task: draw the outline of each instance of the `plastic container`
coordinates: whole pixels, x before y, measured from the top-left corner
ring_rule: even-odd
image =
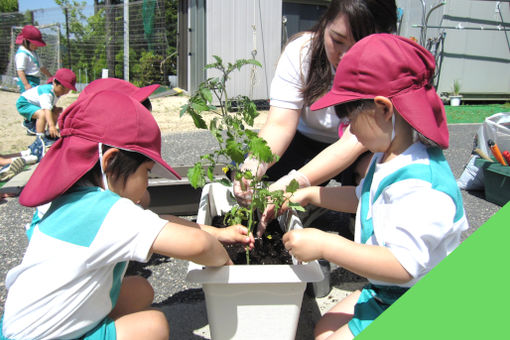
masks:
[[[510,200],[510,166],[504,166],[497,162],[492,162],[482,159],[476,159],[475,164],[484,170],[484,183],[485,197],[487,201],[503,206]]]

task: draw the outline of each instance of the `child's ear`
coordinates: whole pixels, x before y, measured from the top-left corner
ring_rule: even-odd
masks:
[[[394,108],[392,103],[390,99],[386,97],[382,96],[377,96],[374,98],[374,102],[377,108],[383,112],[385,120],[390,120],[392,116],[394,113]]]
[[[104,152],[102,158],[103,168],[105,172],[108,167],[108,166],[110,163],[116,156],[119,151],[119,149],[115,148],[111,148]]]

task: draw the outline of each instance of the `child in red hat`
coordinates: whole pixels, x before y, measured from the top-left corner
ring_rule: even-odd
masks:
[[[36,50],[40,47],[46,46],[41,33],[37,27],[30,25],[25,25],[16,39],[16,44],[20,45],[20,46],[15,55],[15,61],[18,78],[18,84],[21,93],[33,87],[40,85],[40,79],[41,73],[49,78],[53,76],[42,63],[36,52]]]
[[[322,317],[315,329],[316,339],[351,339],[356,336],[387,308],[459,245],[462,231],[468,228],[461,195],[451,170],[441,150],[448,147],[448,131],[442,102],[430,82],[435,66],[434,57],[423,47],[405,38],[388,34],[374,34],[359,41],[343,57],[337,69],[332,90],[312,105],[312,110],[333,106],[340,117],[347,117],[350,121],[351,132],[374,154],[367,173],[359,186],[323,187],[307,187],[294,194],[293,199],[302,205],[313,204],[333,210],[356,213],[355,242],[341,236],[310,228],[289,232],[283,236],[284,245],[298,260],[307,261],[323,258],[368,279],[370,284],[342,300]]]
[[[218,229],[170,216],[166,219],[135,204],[146,191],[149,173],[168,178],[179,178],[178,174],[161,158],[161,136],[159,127],[151,114],[140,102],[125,94],[106,89],[76,101],[67,108],[60,117],[61,136],[48,151],[37,167],[20,196],[20,204],[32,207],[51,202],[51,207],[34,230],[22,263],[9,271],[6,278],[7,298],[5,304],[1,337],[12,339],[64,338],[69,339],[114,339],[118,338],[147,339],[169,339],[168,323],[163,313],[151,307],[154,292],[148,281],[141,277],[124,277],[128,260],[147,262],[153,253],[189,260],[209,266],[219,266],[233,264],[221,242],[239,242],[253,248],[253,235],[247,235],[247,228],[240,226]]]
[[[62,112],[62,108],[56,106],[58,99],[72,90],[76,91],[76,75],[71,69],[61,68],[56,72],[54,77],[50,78],[47,84],[36,86],[24,92],[18,99],[16,103],[16,107],[19,113],[24,119],[23,124],[29,134],[42,135],[44,144],[51,145],[54,140],[59,137],[57,124],[58,115]],[[46,138],[46,129],[49,138]],[[39,159],[43,155],[38,155]]]

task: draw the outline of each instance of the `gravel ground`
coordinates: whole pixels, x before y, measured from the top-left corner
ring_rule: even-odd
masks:
[[[155,289],[155,304],[163,308],[170,320],[172,339],[208,339],[208,334],[203,293],[198,285],[185,282],[187,263],[184,261],[154,256],[148,264],[131,266],[131,271],[137,271],[147,277]],[[2,314],[6,295],[4,282],[7,271],[21,261],[27,242],[23,225],[31,220],[33,209],[20,206],[16,198],[8,198],[0,202],[0,283],[0,315]],[[214,142],[206,132],[193,132],[167,134],[163,136],[163,158],[173,166],[187,166],[198,160],[200,155],[214,147]],[[450,148],[444,153],[455,176],[459,177],[470,156],[473,138],[479,124],[450,125]],[[470,225],[469,229],[463,236],[463,240],[467,237],[492,216],[500,207],[484,200],[482,192],[463,192],[464,205]],[[310,338],[313,324],[320,314],[316,299],[312,299],[305,294],[297,339]],[[364,280],[340,268],[332,268],[331,277],[331,285],[336,288],[350,291],[362,285]],[[187,218],[193,219],[194,215]]]

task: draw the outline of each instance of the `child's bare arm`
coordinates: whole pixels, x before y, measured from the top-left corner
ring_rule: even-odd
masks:
[[[22,70],[17,70],[18,78],[19,76],[20,80],[23,84],[25,88],[25,90],[30,89],[32,87],[28,81],[26,77],[26,75],[24,71]]]
[[[45,118],[48,125],[48,131],[50,135],[50,136],[54,138],[59,137],[58,129],[57,129],[55,120],[54,119],[52,110],[44,109],[43,108]]]
[[[387,282],[400,283],[404,283],[409,281],[413,278],[405,269],[395,257],[388,248],[357,243],[335,234],[327,233],[317,229],[311,228],[300,229],[286,233],[283,237],[284,246],[299,260],[306,261],[323,258],[361,276],[368,278]]]
[[[358,200],[355,191],[355,187],[351,186],[339,187],[328,187],[313,186],[301,189],[295,192],[291,200],[304,206],[311,204],[332,210],[346,212],[355,213],[357,208]]]
[[[183,219],[172,215],[161,215],[160,217],[172,222],[181,224],[196,228],[199,228],[207,232],[212,235],[222,243],[240,243],[253,248],[254,244],[254,238],[252,234],[248,234],[248,230],[245,226],[239,225],[230,226],[225,228],[217,228],[212,226],[194,223],[188,220]]]
[[[219,241],[212,235],[200,229],[198,225],[186,220],[186,223],[178,223],[169,221],[161,231],[151,247],[151,252],[157,253],[163,255],[192,261],[201,264],[208,266],[218,266],[227,265],[232,263],[225,249]]]
[[[40,69],[41,72],[49,78],[53,76],[52,75],[47,69],[45,66],[42,66]]]

